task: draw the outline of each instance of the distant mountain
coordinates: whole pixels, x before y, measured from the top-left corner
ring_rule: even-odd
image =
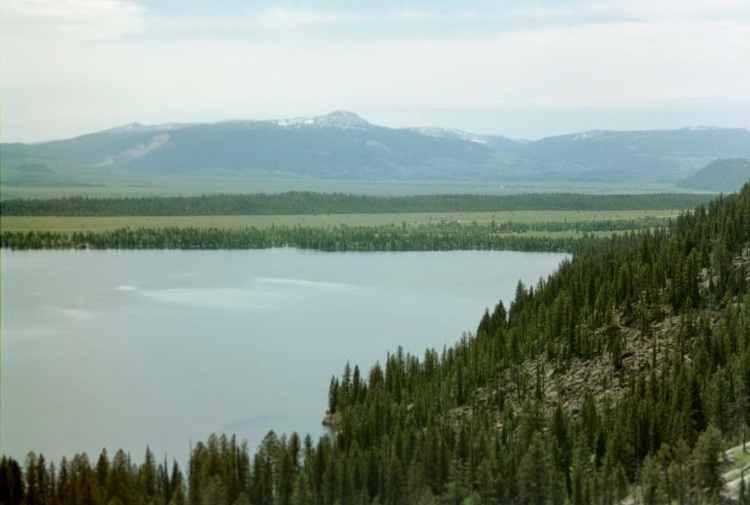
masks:
[[[718,159],[708,164],[692,176],[677,184],[680,187],[697,190],[729,193],[739,191],[750,178],[750,160],[739,158],[737,159]]]
[[[374,125],[352,112],[337,111],[327,115],[279,120],[153,125],[132,124],[74,138],[34,144],[2,144],[3,185],[25,180],[43,181],[45,177],[63,177],[78,173],[99,173],[105,168],[142,176],[261,177],[265,179],[399,181],[524,182],[580,182],[677,183],[692,175],[705,165],[718,158],[750,157],[750,131],[742,129],[708,128],[632,132],[596,131],[548,138],[533,142],[518,141],[498,136],[482,135],[440,128],[417,128],[395,129]],[[36,168],[33,175],[25,170],[29,166]]]
[[[353,113],[339,111],[325,116],[273,121],[233,121],[210,124],[173,125],[147,127],[136,124],[65,140],[34,144],[3,145],[3,162],[33,158],[65,161],[83,165],[104,166],[113,165],[128,172],[191,175],[238,175],[267,177],[362,180],[471,178],[479,167],[493,164],[494,152],[489,147],[469,142],[425,135],[409,130],[390,129],[373,125]]]
[[[673,183],[684,177],[693,173],[712,160],[722,157],[730,157],[722,153],[735,152],[731,157],[744,157],[750,150],[750,131],[746,129],[706,128],[684,128],[686,129],[621,132],[613,131],[593,131],[547,138],[521,146],[518,153],[539,164],[540,170],[547,170],[576,179],[591,177],[597,180],[658,182]]]
[[[454,129],[427,127],[408,128],[423,135],[439,138],[473,142],[474,143],[487,146],[496,151],[508,150],[513,151],[524,142],[500,136],[486,135],[476,134]]]

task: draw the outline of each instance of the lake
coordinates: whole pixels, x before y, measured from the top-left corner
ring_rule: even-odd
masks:
[[[2,294],[0,394],[0,445],[2,453],[22,461],[30,450],[58,464],[61,458],[85,451],[94,462],[103,447],[111,456],[122,447],[140,464],[148,444],[158,460],[176,458],[184,468],[191,446],[214,433],[235,433],[240,440],[247,439],[253,452],[267,432],[320,436],[331,376],[340,375],[346,362],[359,365],[363,375],[401,344],[405,351],[422,357],[425,349],[449,347],[466,332],[474,332],[486,307],[492,309],[501,298],[508,307],[519,279],[528,285],[552,273],[567,255],[560,254],[473,251],[374,253],[327,253],[289,249],[237,251],[1,251]]]

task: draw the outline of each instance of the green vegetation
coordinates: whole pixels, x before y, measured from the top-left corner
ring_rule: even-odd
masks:
[[[177,466],[157,465],[149,450],[140,466],[119,453],[110,461],[104,452],[95,466],[82,454],[55,467],[32,453],[23,466],[5,457],[0,464],[1,503],[212,503],[272,505],[305,504],[560,504],[617,503],[634,491],[647,503],[718,503],[726,491],[721,458],[728,441],[745,440],[750,413],[750,183],[740,193],[719,198],[678,217],[666,227],[611,235],[608,239],[572,240],[560,248],[576,252],[555,274],[533,286],[518,285],[510,308],[501,303],[481,317],[475,334],[462,337],[454,346],[415,357],[399,349],[366,369],[346,363],[341,376],[330,379],[328,423],[333,435],[317,440],[269,433],[254,453],[228,436],[213,436],[193,448],[185,479]],[[296,232],[318,248],[335,250],[332,232],[341,233],[338,244],[383,244],[436,247],[446,243],[459,248],[507,247],[496,240],[513,239],[490,225],[445,223],[436,226],[367,228],[299,228]],[[107,239],[124,247],[164,240],[153,247],[169,247],[192,234],[209,244],[242,237],[293,237],[292,229],[222,230],[120,230]],[[30,247],[95,247],[100,234],[4,233],[3,247],[16,247],[14,240],[29,241]]]
[[[100,166],[98,175],[89,177],[55,176],[60,180],[54,185],[49,180],[44,184],[33,180],[33,175],[24,176],[23,181],[18,181],[8,174],[13,172],[3,164],[1,168],[0,200],[65,198],[75,196],[90,198],[124,198],[194,196],[214,194],[274,194],[292,192],[337,193],[387,197],[445,194],[462,194],[503,195],[537,193],[608,194],[623,194],[686,193],[673,184],[661,183],[648,184],[637,182],[616,184],[573,182],[504,182],[496,183],[461,181],[380,181],[272,180],[260,178],[209,178],[192,176],[176,179],[172,177],[151,175],[147,177],[135,174],[124,174],[114,171],[103,174]]]
[[[139,248],[218,249],[261,248],[289,246],[327,251],[493,249],[572,251],[577,239],[667,226],[672,213],[661,211],[588,211],[581,212],[521,211],[490,213],[379,214],[340,214],[284,216],[183,216],[61,217],[3,217],[0,245],[16,249],[37,248]]]
[[[16,248],[259,248],[289,246],[330,251],[488,249],[573,251],[576,239],[666,226],[685,207],[706,199],[698,195],[609,195],[536,194],[503,196],[437,195],[387,198],[336,194],[285,193],[269,195],[216,195],[203,197],[99,199],[77,197],[46,200],[10,200],[2,203],[2,246]]]
[[[227,229],[213,228],[124,228],[95,232],[57,232],[41,231],[19,232],[3,231],[0,237],[0,246],[13,249],[86,248],[95,249],[255,249],[279,247],[291,247],[329,251],[410,251],[473,250],[570,251],[576,248],[583,234],[577,237],[575,233],[545,234],[513,234],[496,225],[463,225],[459,223],[440,223],[415,227],[389,225],[385,226],[355,227],[341,226],[333,228],[309,227],[280,227]]]
[[[646,227],[667,226],[669,219],[678,217],[679,211],[659,210],[637,211],[564,211],[472,212],[348,214],[221,216],[112,216],[106,217],[76,216],[4,216],[0,218],[1,230],[18,232],[35,231],[68,232],[77,231],[111,231],[122,228],[214,228],[227,229],[283,227],[323,227],[352,226],[376,227],[405,224],[409,227],[443,223],[480,224],[501,223],[506,230],[514,233],[580,231],[597,229],[601,231],[634,230]]]
[[[686,210],[708,201],[711,197],[694,194],[586,195],[574,194],[525,194],[498,196],[482,195],[426,195],[402,197],[380,197],[360,195],[299,192],[289,192],[277,194],[232,195],[228,194],[193,197],[88,198],[84,197],[69,197],[44,200],[14,199],[0,201],[0,216],[190,216],[363,214],[405,213],[561,211]]]

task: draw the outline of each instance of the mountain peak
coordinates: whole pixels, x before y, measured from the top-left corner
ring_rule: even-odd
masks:
[[[356,128],[363,129],[368,128],[372,125],[355,113],[343,110],[338,110],[322,116],[302,117],[277,121],[278,126],[295,128],[304,127],[325,127],[348,128]]]
[[[134,122],[129,124],[119,126],[103,130],[103,133],[120,133],[136,131],[142,131],[147,128],[139,122]]]
[[[353,112],[342,110],[337,110],[319,118],[322,121],[328,124],[333,125],[351,127],[365,127],[370,126],[370,123],[363,119],[357,114]]]

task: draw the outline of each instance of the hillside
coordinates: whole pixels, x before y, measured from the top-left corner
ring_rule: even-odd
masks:
[[[740,193],[716,201],[678,219],[669,230],[596,242],[536,287],[520,285],[509,311],[501,304],[482,318],[475,336],[465,336],[454,348],[427,352],[422,359],[398,351],[366,375],[348,368],[331,385],[329,421],[338,429],[337,448],[343,458],[381,458],[383,473],[394,465],[407,475],[406,479],[384,484],[378,497],[388,499],[391,493],[407,493],[411,502],[424,498],[472,497],[472,503],[613,503],[628,494],[628,483],[637,483],[653,503],[717,500],[722,488],[718,463],[723,438],[745,436],[749,413],[750,345],[750,183]]]
[[[408,501],[470,497],[473,503],[614,503],[627,495],[629,483],[637,483],[653,503],[717,500],[721,489],[718,461],[723,438],[744,435],[749,415],[750,356],[750,187],[748,183],[741,194],[723,198],[678,219],[669,230],[596,242],[538,286],[519,286],[509,311],[501,304],[482,318],[475,336],[465,336],[454,348],[427,352],[422,359],[398,351],[366,375],[348,367],[331,385],[329,422],[338,428],[337,450],[352,458],[384,458],[383,473],[396,464],[408,477],[379,489],[386,493],[408,493]]]
[[[32,144],[2,144],[3,185],[82,186],[94,184],[108,186],[116,178],[128,177],[131,184],[148,184],[155,177],[183,177],[234,179],[353,181],[422,181],[570,183],[648,183],[675,184],[717,158],[750,157],[750,131],[743,129],[702,128],[633,132],[596,131],[549,138],[530,143],[505,138],[437,128],[412,128],[396,129],[373,125],[352,112],[338,111],[324,116],[270,121],[234,121],[206,124],[129,125],[71,139]]]
[[[750,177],[750,159],[719,159],[712,162],[684,181],[680,182],[678,186],[683,188],[704,191],[730,193],[739,190]]]

